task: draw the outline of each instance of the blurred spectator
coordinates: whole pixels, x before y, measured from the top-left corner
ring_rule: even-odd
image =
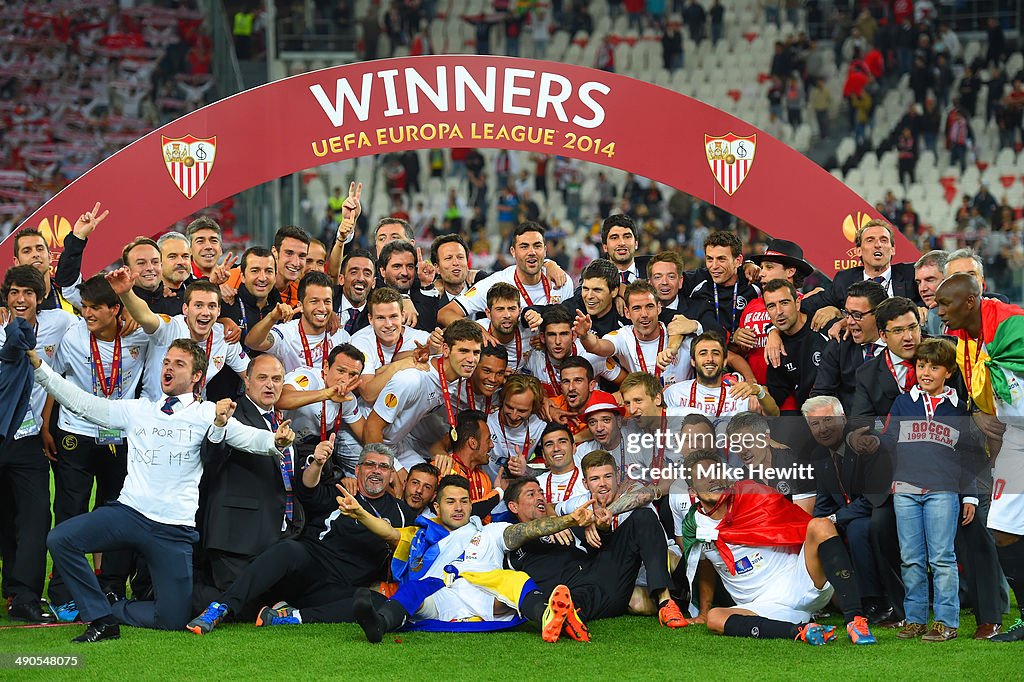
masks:
[[[971,142],[969,123],[961,112],[957,109],[953,109],[947,121],[946,138],[946,145],[950,152],[950,165],[959,164],[961,171],[966,170],[968,146]]]
[[[967,65],[958,87],[959,108],[967,117],[972,118],[974,117],[976,110],[977,99],[981,84],[980,78],[972,65]]]
[[[363,53],[363,58],[368,61],[377,59],[377,55],[381,30],[379,19],[379,9],[374,2],[368,6],[366,14],[360,22],[360,26],[362,31]]]
[[[760,0],[765,12],[765,19],[767,23],[774,23],[778,28],[780,25],[780,8],[781,0]]]
[[[682,37],[678,27],[675,23],[670,23],[661,39],[663,58],[663,64],[665,69],[672,71],[683,67],[684,63],[684,59]]]
[[[683,21],[688,28],[689,35],[691,40],[698,44],[705,38],[705,27],[707,19],[707,15],[703,7],[698,0],[690,0],[690,2],[683,11]]]
[[[978,192],[971,202],[971,207],[977,210],[987,221],[991,220],[998,207],[997,201],[989,190],[989,185],[988,181],[982,181]]]
[[[236,54],[239,60],[248,60],[252,57],[254,25],[256,18],[256,12],[251,6],[245,5],[237,10],[233,16],[232,31]]]
[[[914,96],[914,101],[923,106],[929,90],[932,88],[934,81],[934,76],[932,71],[923,58],[915,58],[913,67],[911,71],[909,84]]]
[[[803,89],[798,78],[792,75],[789,80],[788,84],[785,90],[785,101],[787,112],[788,122],[795,130],[802,123],[803,97]]]
[[[917,138],[910,127],[904,127],[900,133],[897,142],[897,155],[898,171],[901,184],[907,187],[916,182],[915,177],[915,173],[918,157]]]
[[[615,69],[614,47],[612,44],[609,36],[604,36],[595,56],[595,68],[609,72],[614,73]]]
[[[624,4],[628,19],[628,27],[632,30],[636,30],[638,33],[643,31],[643,24],[644,14],[646,10],[646,5],[645,0],[624,0]]]
[[[934,98],[927,98],[921,118],[920,132],[924,140],[924,147],[934,153],[937,149],[937,140],[940,132],[941,124],[941,113]]]
[[[864,5],[854,24],[857,29],[864,40],[866,45],[873,45],[875,41],[875,34],[878,28],[878,23],[868,8]]]
[[[783,100],[785,92],[782,80],[779,76],[772,76],[771,83],[767,93],[767,97],[769,102],[769,112],[777,119],[782,119],[783,113]]]
[[[552,25],[549,13],[543,8],[537,8],[531,15],[531,33],[533,44],[533,57],[539,59],[546,59],[546,54],[548,41],[551,33]]]
[[[858,146],[863,145],[866,141],[867,132],[871,122],[873,102],[870,94],[866,90],[859,93],[852,93],[849,98],[850,105],[853,111],[854,121],[854,137]]]
[[[985,84],[987,86],[986,103],[986,123],[992,120],[996,115],[998,108],[1001,106],[1004,95],[1006,83],[1007,82],[1002,70],[999,66],[993,66],[989,71],[989,77]]]
[[[831,109],[833,105],[832,94],[827,86],[824,78],[819,78],[810,93],[809,102],[818,124],[820,136],[825,139],[829,134],[829,128],[831,113]]]
[[[944,108],[948,106],[950,99],[950,93],[954,80],[954,75],[950,64],[945,54],[935,54],[935,60],[933,68],[933,79],[932,88],[939,105]]]
[[[724,15],[725,9],[720,0],[715,0],[708,12],[710,20],[712,45],[716,45],[723,36],[724,30]]]
[[[607,177],[604,171],[599,171],[597,178],[598,212],[600,216],[606,216],[610,215],[617,194],[615,186]]]
[[[1002,65],[1005,57],[1006,45],[1004,32],[996,17],[989,16],[987,26],[987,48],[985,62],[985,66],[998,65]]]
[[[943,23],[939,25],[938,34],[935,45],[935,51],[945,53],[951,63],[956,62],[962,57],[963,51],[962,45],[959,38],[955,32],[953,32],[948,24]]]

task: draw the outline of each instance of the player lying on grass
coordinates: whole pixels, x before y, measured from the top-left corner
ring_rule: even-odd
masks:
[[[464,477],[449,474],[440,480],[434,507],[437,517],[419,516],[413,526],[397,529],[368,511],[340,485],[338,501],[341,513],[358,521],[396,548],[391,569],[400,586],[394,596],[379,606],[381,597],[364,587],[355,593],[353,611],[369,642],[380,643],[385,633],[407,626],[417,629],[452,631],[482,631],[508,628],[528,620],[540,624],[544,641],[556,642],[563,630],[574,640],[589,641],[588,629],[578,617],[568,588],[560,584],[546,597],[526,573],[501,569],[506,552],[523,546],[526,542],[573,527],[591,525],[595,519],[588,503],[566,516],[541,518],[525,523],[492,523],[484,526],[478,517],[471,515],[470,486]]]
[[[726,462],[717,450],[696,450],[684,459],[684,470],[689,487],[699,502],[691,507],[683,523],[684,553],[693,590],[699,597],[699,615],[695,622],[703,622],[713,632],[730,636],[771,639],[790,638],[817,645],[836,639],[835,628],[811,622],[813,614],[827,605],[834,595],[845,619],[848,634],[853,644],[872,644],[876,642],[861,611],[861,600],[848,553],[832,522],[824,518],[814,518],[769,487],[750,481],[741,481],[730,487],[725,481]],[[711,608],[716,572],[737,606],[730,608]]]

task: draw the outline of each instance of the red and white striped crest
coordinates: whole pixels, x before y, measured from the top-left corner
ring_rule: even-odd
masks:
[[[162,151],[165,163],[172,180],[187,199],[192,199],[204,184],[212,171],[216,156],[216,136],[206,139],[197,138],[191,135],[180,138],[172,138],[162,137]]]
[[[710,169],[716,180],[728,195],[732,196],[745,180],[753,164],[756,145],[756,133],[744,138],[731,133],[722,136],[712,136],[705,133],[705,148]]]

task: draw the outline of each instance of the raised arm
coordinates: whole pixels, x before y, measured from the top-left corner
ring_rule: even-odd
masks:
[[[592,329],[592,320],[590,316],[578,310],[573,325],[573,330],[577,335],[582,345],[587,352],[603,357],[610,357],[615,354],[615,345],[611,341],[599,337]]]
[[[134,293],[133,286],[137,278],[126,266],[109,273],[105,277],[114,291],[119,297],[127,312],[143,329],[148,334],[153,334],[160,328],[161,320],[157,314],[153,313],[149,306]]]
[[[342,213],[342,218],[337,230],[336,239],[328,258],[327,273],[331,278],[335,282],[340,272],[345,246],[351,240],[354,234],[355,223],[361,211],[360,198],[363,184],[351,182],[347,199],[343,202]]]
[[[274,325],[280,322],[290,320],[294,313],[291,307],[284,303],[280,303],[259,322],[252,327],[245,338],[245,345],[252,350],[261,351],[268,351],[273,345],[274,341],[271,331]]]
[[[133,401],[114,401],[89,394],[62,377],[40,360],[34,349],[27,352],[31,364],[35,369],[35,381],[57,402],[72,413],[104,428],[126,429],[126,409],[112,409],[116,403],[118,408],[124,408],[124,403]]]
[[[361,506],[357,499],[340,484],[335,485],[341,494],[336,498],[339,506],[339,510],[343,515],[356,520],[377,536],[383,539],[393,546],[397,546],[401,536],[400,530],[393,527],[387,520],[379,518],[368,512]]]
[[[556,517],[544,517],[527,522],[512,525],[504,531],[503,538],[508,550],[515,550],[533,540],[556,533],[574,526],[586,526],[593,522],[594,516],[590,508],[594,504],[592,499],[569,514]]]
[[[662,496],[662,492],[657,486],[647,485],[638,485],[622,493],[607,507],[608,513],[613,516],[647,505],[657,500]]]

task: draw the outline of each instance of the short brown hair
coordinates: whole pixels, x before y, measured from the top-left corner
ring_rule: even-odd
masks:
[[[222,304],[220,288],[216,285],[212,284],[209,280],[203,279],[192,281],[186,288],[183,301],[187,304],[191,301],[192,296],[197,292],[205,292],[214,293],[217,298],[218,304]]]
[[[157,250],[157,253],[162,255],[159,246],[156,241],[148,237],[138,236],[123,247],[121,258],[122,263],[125,267],[129,265],[128,257],[131,250],[141,245],[149,245],[153,247]]]
[[[186,228],[185,233],[188,237],[190,241],[196,232],[203,230],[211,230],[217,233],[218,238],[222,238],[222,230],[218,223],[213,219],[207,216],[200,216],[189,223]]]
[[[488,308],[492,307],[496,301],[508,301],[513,300],[519,303],[521,301],[519,292],[513,285],[505,282],[497,282],[490,287],[487,293],[486,298]]]
[[[471,341],[483,345],[483,331],[479,324],[472,320],[463,318],[453,321],[445,330],[443,336],[443,342],[451,348],[459,341]]]
[[[398,303],[401,311],[402,296],[398,291],[389,287],[381,287],[373,290],[367,300],[366,307],[368,316],[372,316],[374,306],[394,303]]]
[[[167,349],[175,348],[186,352],[190,354],[192,359],[192,374],[200,373],[201,377],[205,376],[208,368],[208,359],[203,348],[201,348],[195,340],[184,338],[172,340]]]
[[[614,458],[607,450],[594,450],[587,454],[582,460],[580,465],[584,475],[586,477],[590,469],[605,466],[611,466],[616,469],[616,463]]]
[[[914,355],[914,362],[923,361],[928,362],[934,365],[941,366],[952,372],[957,367],[956,350],[955,345],[944,339],[932,338],[923,340],[918,346]]]
[[[641,295],[646,294],[653,296],[655,303],[661,303],[657,295],[657,290],[648,281],[641,279],[637,279],[629,284],[625,289],[623,299],[628,309],[630,302],[630,297],[635,294]]]
[[[784,279],[778,278],[770,281],[764,285],[763,290],[764,293],[774,292],[783,289],[787,289],[791,295],[792,298],[795,302],[799,300],[796,289],[793,283]]]
[[[16,232],[13,239],[15,256],[18,253],[20,239],[38,237],[42,240],[48,251],[50,250],[48,241],[39,230],[34,228],[22,228]]]
[[[652,398],[663,395],[663,391],[662,386],[658,378],[647,372],[637,371],[629,374],[624,378],[619,388],[620,394],[635,387],[642,387],[647,395]]]
[[[713,232],[705,239],[704,246],[705,251],[710,247],[726,247],[730,249],[733,257],[741,256],[742,252],[742,242],[736,233],[728,230],[721,230]]]
[[[894,242],[894,231],[892,225],[887,221],[880,219],[873,219],[857,229],[855,236],[855,245],[859,247],[862,241],[862,235],[866,229],[874,227],[884,227],[887,231],[891,242]]]
[[[682,276],[684,269],[684,263],[680,255],[674,251],[662,251],[653,256],[648,263],[647,268],[647,275],[649,280],[653,266],[657,263],[669,263],[675,266],[678,274]]]

